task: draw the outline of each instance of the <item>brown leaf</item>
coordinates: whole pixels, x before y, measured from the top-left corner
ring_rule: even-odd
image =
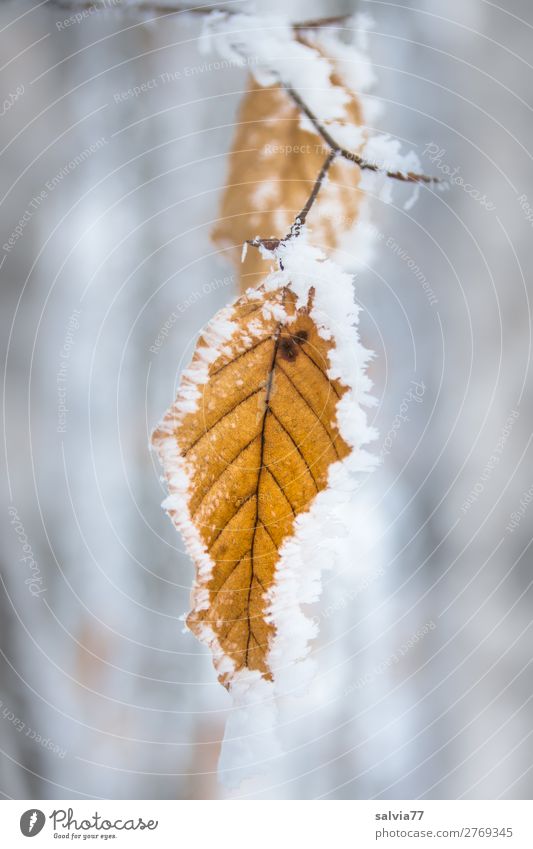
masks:
[[[217,245],[230,248],[229,255],[239,268],[241,293],[251,286],[256,287],[270,270],[271,261],[263,259],[257,250],[249,250],[241,267],[242,243],[257,236],[282,238],[287,233],[296,216],[303,208],[329,149],[315,133],[301,129],[299,110],[280,86],[262,87],[251,77],[247,92],[243,98],[237,120],[237,128],[229,160],[228,176],[221,204],[219,220],[211,236]],[[329,250],[337,247],[342,234],[353,227],[357,219],[360,200],[358,167],[339,158],[330,169],[328,183],[324,185],[308,218],[308,223],[313,233],[313,243]],[[361,107],[354,94],[349,92],[349,101],[346,107],[346,122],[361,125]],[[342,85],[341,78],[334,73],[331,79],[333,85]]]
[[[221,681],[229,685],[233,673],[243,669],[258,670],[264,678],[271,679],[267,655],[274,628],[265,616],[281,545],[292,535],[295,518],[309,507],[317,493],[326,487],[329,466],[350,453],[336,426],[336,405],[346,388],[327,377],[328,355],[333,343],[321,337],[311,316],[312,293],[305,308],[297,308],[296,296],[286,287],[267,292],[254,292],[222,311],[199,341],[189,370],[184,375],[175,403],[152,438],[166,472],[170,495],[169,513],[185,537],[198,569],[192,609],[187,621],[193,633],[211,645]],[[229,320],[234,324],[233,332],[219,354],[206,367],[214,327]],[[205,382],[198,384],[195,376],[203,370]],[[177,493],[181,500],[177,504],[171,497]],[[189,481],[184,488],[184,473]]]

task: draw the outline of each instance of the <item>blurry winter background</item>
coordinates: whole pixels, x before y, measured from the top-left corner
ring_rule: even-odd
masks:
[[[1,563],[0,790],[6,798],[217,798],[229,795],[216,782],[216,764],[230,699],[215,677],[207,651],[182,629],[193,569],[170,522],[159,506],[164,494],[154,458],[147,449],[150,431],[174,397],[176,377],[200,327],[235,291],[232,268],[208,240],[225,176],[225,159],[246,74],[199,53],[200,17],[169,14],[158,20],[140,10],[87,7],[83,20],[65,23],[73,11],[45,2],[3,2],[0,7],[1,297],[2,360],[5,364]],[[283,730],[286,754],[265,764],[265,776],[231,795],[265,798],[529,798],[533,795],[531,530],[533,514],[530,274],[533,251],[531,116],[533,16],[529,0],[511,0],[503,7],[481,0],[450,4],[444,0],[373,1],[349,5],[290,3],[294,19],[357,9],[373,17],[367,40],[378,78],[374,96],[386,107],[378,124],[418,152],[424,171],[466,179],[445,194],[423,190],[413,209],[403,209],[410,190],[395,185],[391,203],[372,202],[378,237],[373,258],[356,278],[364,342],[378,353],[372,372],[379,405],[371,414],[380,432],[381,468],[363,485],[355,523],[361,541],[341,571],[327,574],[322,601],[312,612],[322,627],[313,651],[318,670],[313,689],[292,706],[292,719]]]

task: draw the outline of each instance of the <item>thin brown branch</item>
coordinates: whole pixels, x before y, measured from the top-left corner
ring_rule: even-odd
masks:
[[[49,4],[68,10],[118,10],[123,9],[129,12],[136,11],[143,13],[153,13],[159,15],[181,14],[206,15],[215,12],[227,14],[229,16],[249,14],[241,9],[231,9],[222,5],[200,6],[179,6],[171,2],[167,3],[156,0],[146,0],[135,4],[121,3],[116,0],[49,0]],[[314,29],[322,27],[340,25],[348,20],[351,15],[341,15],[312,19],[300,22],[295,22],[291,25],[296,30]]]
[[[306,223],[307,216],[314,203],[327,174],[337,155],[337,151],[331,150],[323,164],[315,182],[311,193],[306,203],[299,214],[291,230],[291,235],[298,235],[302,227]]]
[[[247,244],[257,247],[262,247],[270,251],[274,251],[289,240],[299,235],[310,211],[314,204],[328,172],[335,159],[339,156],[355,163],[362,169],[384,174],[388,177],[405,182],[426,184],[440,182],[439,178],[411,172],[390,171],[384,169],[375,163],[369,162],[359,155],[341,147],[297,93],[291,87],[284,85],[285,89],[299,109],[311,122],[317,132],[323,139],[329,147],[330,151],[322,166],[305,205],[295,220],[288,234],[283,238],[259,238],[247,240]]]
[[[276,250],[280,245],[285,243],[290,239],[298,236],[317,197],[331,166],[338,155],[337,151],[331,150],[324,162],[315,181],[311,192],[304,206],[296,218],[289,231],[285,237],[281,239],[275,238],[258,238],[246,241],[247,243],[255,247],[263,247],[270,251]]]
[[[289,86],[283,85],[286,91],[293,101],[311,122],[317,132],[331,149],[340,156],[358,165],[361,169],[383,174],[390,178],[405,182],[430,184],[440,182],[440,178],[412,172],[391,171],[383,168],[376,163],[370,162],[359,155],[342,147],[334,138],[302,99],[298,93]]]
[[[227,9],[222,6],[194,7],[181,7],[171,2],[167,3],[156,0],[147,0],[133,4],[120,2],[120,0],[48,0],[49,4],[66,10],[81,11],[90,9],[96,11],[121,11],[147,13],[152,13],[157,15],[192,14],[206,15],[214,11],[234,15],[236,11]]]

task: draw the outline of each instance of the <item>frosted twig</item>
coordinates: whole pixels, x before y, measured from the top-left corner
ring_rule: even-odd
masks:
[[[357,164],[361,169],[383,174],[390,178],[405,182],[416,183],[441,183],[440,178],[412,172],[392,171],[383,168],[377,164],[369,161],[357,154],[342,147],[338,143],[310,109],[297,92],[289,86],[283,85],[284,89],[299,109],[310,121],[317,132],[330,148],[334,152],[343,158]]]

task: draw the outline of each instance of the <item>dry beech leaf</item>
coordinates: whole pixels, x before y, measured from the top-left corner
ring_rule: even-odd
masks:
[[[264,679],[270,680],[269,647],[275,630],[267,609],[281,546],[292,534],[296,516],[308,510],[317,493],[326,488],[329,466],[351,452],[337,429],[336,404],[347,389],[327,376],[332,342],[322,338],[310,314],[313,304],[313,289],[304,308],[298,308],[295,294],[286,285],[273,291],[251,291],[217,315],[200,338],[190,368],[184,373],[176,401],[152,437],[166,474],[169,492],[168,511],[183,535],[196,565],[196,582],[187,626],[201,639],[210,645],[221,682],[227,685],[240,670],[257,670]]]
[[[222,247],[231,247],[230,255],[240,272],[240,292],[258,285],[270,269],[271,262],[262,258],[258,251],[249,250],[241,266],[241,249],[244,242],[255,237],[283,237],[304,205],[329,150],[314,132],[303,130],[300,126],[300,111],[280,86],[262,87],[251,77],[237,119],[237,128],[229,160],[229,170],[217,224],[212,235],[214,242]],[[356,166],[339,158],[330,169],[328,182],[323,186],[307,221],[312,230],[314,243],[325,249],[336,249],[342,235],[356,224],[360,204],[359,171]],[[362,122],[361,106],[353,93],[348,91],[349,100],[345,108],[347,122],[358,125]],[[331,79],[332,85],[342,85],[340,78],[334,74]]]

